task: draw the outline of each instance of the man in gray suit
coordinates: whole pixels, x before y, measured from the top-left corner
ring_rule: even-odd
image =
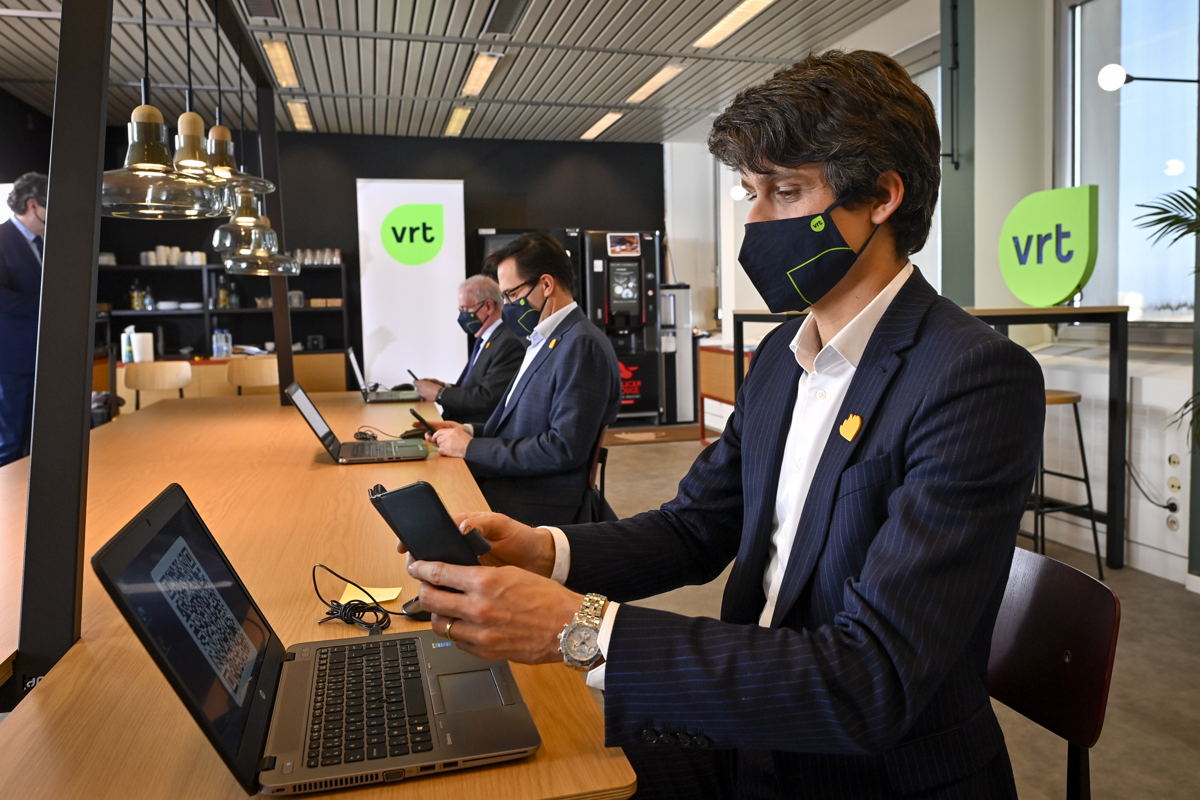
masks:
[[[430,437],[442,456],[465,458],[492,509],[530,524],[562,524],[590,518],[594,512],[588,478],[589,464],[602,429],[616,418],[620,398],[619,375],[614,349],[602,332],[589,323],[573,298],[574,269],[562,245],[544,234],[525,234],[496,253],[498,280],[504,299],[503,324],[531,341],[518,372],[483,429],[455,422],[432,423],[439,429]]]
[[[415,380],[414,387],[424,401],[439,403],[445,420],[483,425],[498,404],[522,362],[525,350],[525,343],[501,321],[502,294],[495,280],[484,275],[473,275],[460,285],[458,291],[458,324],[474,339],[471,354],[458,380],[451,384],[432,379]]]

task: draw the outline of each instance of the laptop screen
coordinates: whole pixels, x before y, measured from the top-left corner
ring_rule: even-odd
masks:
[[[347,351],[348,358],[360,389],[365,391],[367,389],[365,379],[352,346]]]
[[[298,384],[294,382],[287,387],[286,392],[309,425],[335,460],[338,456],[337,450],[338,440],[312,401]]]
[[[178,688],[185,692],[190,706],[210,725],[212,731],[231,754],[239,752],[250,714],[251,703],[271,632],[241,583],[219,551],[190,502],[183,502],[167,519],[158,521],[157,529],[119,573],[112,576],[114,587],[142,630],[144,642],[153,643],[161,663],[175,674]]]

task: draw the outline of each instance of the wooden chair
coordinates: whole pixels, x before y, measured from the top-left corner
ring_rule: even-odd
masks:
[[[192,382],[192,372],[190,363],[186,361],[149,361],[128,363],[124,368],[124,383],[127,388],[135,391],[135,410],[140,410],[140,392],[144,390],[149,391],[163,391],[177,389],[180,399],[184,397],[183,389]]]
[[[1100,736],[1106,709],[1120,621],[1120,600],[1107,586],[1083,572],[1051,558],[1018,548],[1015,553],[1001,607],[994,627],[988,670],[990,695],[1068,742],[1067,800],[1090,799],[1089,750]]]
[[[237,387],[237,394],[241,396],[243,387],[266,387],[279,385],[277,358],[273,355],[241,357],[228,360],[226,371],[226,380],[231,384]]]

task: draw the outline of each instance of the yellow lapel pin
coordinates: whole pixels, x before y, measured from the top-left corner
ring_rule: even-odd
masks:
[[[850,414],[841,424],[839,428],[839,432],[844,439],[848,441],[852,441],[861,429],[862,423],[862,418],[856,414]]]
[[[559,339],[555,338],[549,341],[548,345],[549,349],[554,349]]]
[[[491,342],[490,340],[484,344],[484,349],[486,349],[490,348],[491,344]]]

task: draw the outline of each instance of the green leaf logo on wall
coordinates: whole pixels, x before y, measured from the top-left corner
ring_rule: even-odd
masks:
[[[1097,185],[1040,191],[1023,198],[1010,212],[1003,225],[998,246],[999,263],[1005,282],[1017,298],[1033,306],[1053,306],[1068,300],[1083,287],[1091,276],[1096,261]]]
[[[407,204],[394,208],[383,220],[381,234],[384,247],[390,256],[402,264],[419,265],[431,261],[441,249],[444,241],[444,210],[442,204]]]

